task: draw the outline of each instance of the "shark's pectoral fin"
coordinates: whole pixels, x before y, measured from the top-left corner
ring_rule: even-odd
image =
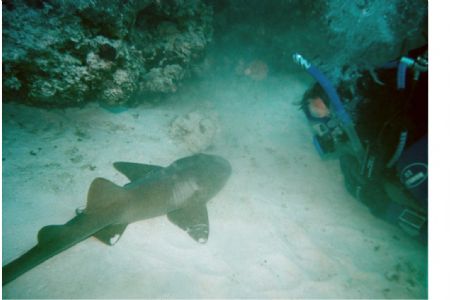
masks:
[[[111,225],[106,227],[94,234],[94,238],[95,237],[102,242],[110,246],[111,246],[118,242],[122,235],[128,225],[129,224],[114,224],[116,225]]]
[[[169,220],[176,225],[187,232],[193,239],[200,243],[206,243],[208,239],[209,233],[209,225],[208,214],[207,209],[205,204],[201,204],[199,205],[191,205],[184,208],[173,211],[167,214]]]
[[[130,181],[134,181],[136,180],[144,177],[150,173],[158,173],[160,172],[165,168],[160,166],[135,163],[123,162],[116,162],[112,164],[115,168],[117,170],[126,176]]]

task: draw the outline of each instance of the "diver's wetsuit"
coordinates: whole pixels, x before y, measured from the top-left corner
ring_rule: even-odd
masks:
[[[428,95],[428,79],[427,72],[422,72],[417,80],[413,79],[413,72],[408,72],[405,90],[398,90],[396,84],[396,69],[383,69],[378,72],[379,77],[384,84],[383,86],[374,82],[368,73],[358,81],[356,94],[367,101],[361,101],[356,112],[357,117],[356,128],[361,139],[366,142],[367,149],[365,165],[361,166],[355,157],[350,154],[345,154],[340,157],[341,168],[344,175],[347,190],[354,196],[368,206],[374,215],[395,224],[402,223],[404,212],[418,211],[404,203],[399,203],[386,192],[384,182],[391,181],[396,183],[420,211],[419,215],[426,220],[428,198],[427,193],[427,180],[421,181],[421,186],[411,188],[400,182],[402,169],[413,164],[421,164],[427,167]],[[387,167],[388,162],[395,152],[401,132],[407,132],[406,144],[398,163],[390,167]],[[427,221],[423,221],[416,229],[418,235],[422,241],[427,241]],[[409,57],[414,58],[425,52],[426,47],[410,52]],[[345,87],[341,87],[340,92],[345,94]],[[368,166],[370,160],[370,171]]]

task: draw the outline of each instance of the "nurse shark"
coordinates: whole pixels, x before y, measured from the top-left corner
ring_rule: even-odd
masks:
[[[203,154],[198,154],[179,159],[167,167],[125,162],[115,162],[113,166],[131,181],[122,187],[104,178],[95,178],[89,188],[86,207],[82,209],[77,209],[75,217],[62,225],[52,225],[46,226],[39,230],[37,237],[38,243],[26,253],[1,268],[3,275],[2,284],[4,285],[59,253],[88,238],[93,236],[108,245],[112,245],[118,241],[129,223],[160,216],[167,215],[169,220],[184,230],[195,240],[200,243],[206,243],[209,235],[209,223],[206,203],[220,191],[227,181],[231,173],[231,166],[228,161],[219,156]]]

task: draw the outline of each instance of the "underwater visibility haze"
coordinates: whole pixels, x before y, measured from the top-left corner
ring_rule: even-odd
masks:
[[[428,151],[428,56],[427,1],[348,1],[344,0],[296,1],[179,0],[81,1],[20,0],[2,2],[2,150],[2,298],[383,298],[428,298]]]

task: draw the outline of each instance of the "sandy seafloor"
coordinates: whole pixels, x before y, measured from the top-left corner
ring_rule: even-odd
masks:
[[[285,75],[269,74],[268,79],[256,81],[227,72],[212,72],[200,79],[186,82],[182,88],[168,99],[157,104],[147,103],[117,114],[109,112],[95,104],[62,110],[46,110],[15,104],[3,104],[3,265],[35,245],[37,230],[46,225],[64,223],[74,216],[75,208],[83,206],[90,182],[99,175],[122,185],[128,181],[111,166],[114,161],[126,161],[166,165],[191,153],[186,144],[170,135],[170,125],[175,118],[194,111],[198,114],[211,117],[217,130],[211,146],[205,152],[221,155],[231,161],[233,173],[224,189],[208,203],[210,235],[207,245],[198,244],[163,216],[131,224],[117,244],[109,248],[92,237],[49,260],[3,287],[3,298],[206,298],[427,298],[427,249],[395,227],[373,217],[365,206],[359,203],[346,192],[337,160],[322,161],[313,147],[305,116],[293,106],[306,88],[305,78]]]

